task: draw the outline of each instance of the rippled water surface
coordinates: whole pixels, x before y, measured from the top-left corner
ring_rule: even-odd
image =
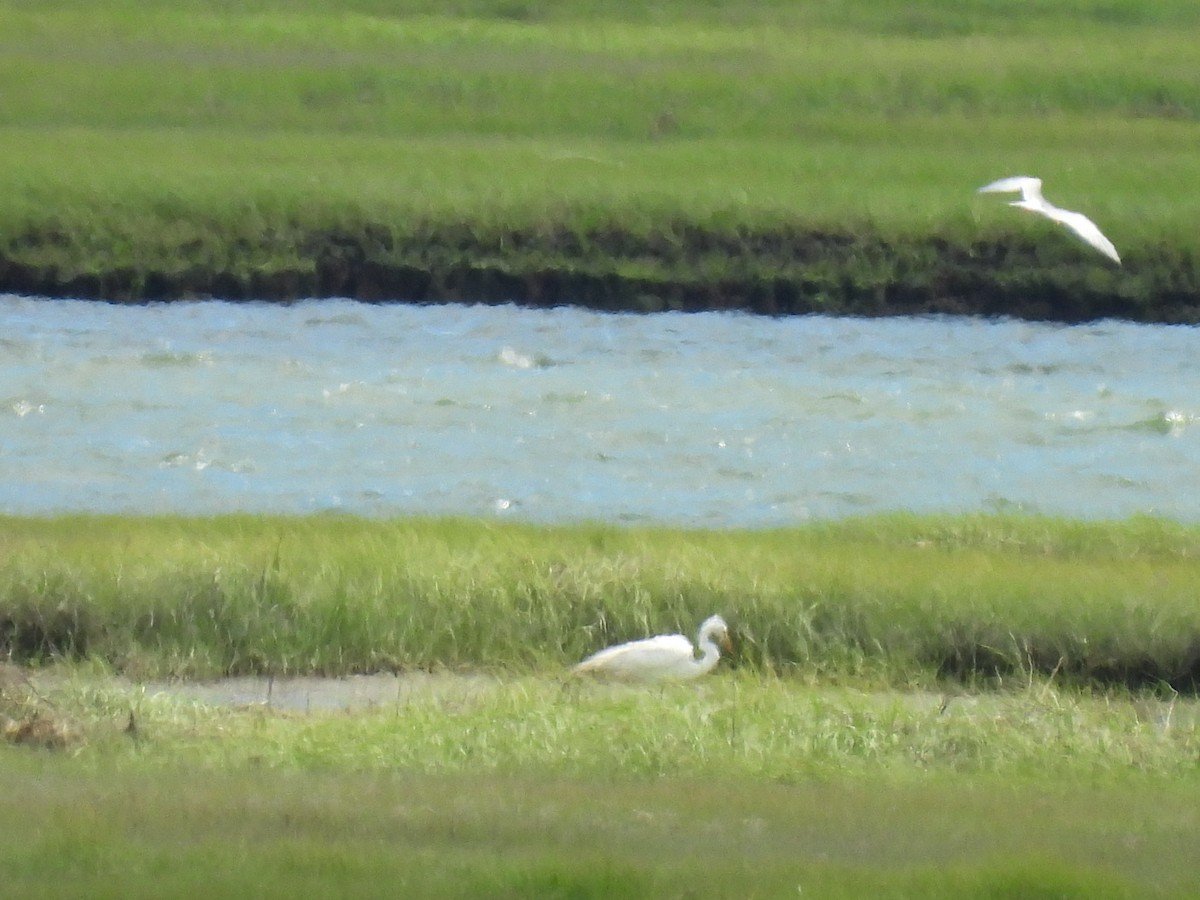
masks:
[[[331,300],[286,306],[210,302],[139,307],[0,297],[0,511],[19,515],[75,511],[177,513],[342,511],[375,516],[446,513],[554,522],[585,519],[711,526],[765,526],[888,510],[961,511],[1017,509],[1093,519],[1151,513],[1190,521],[1200,518],[1196,478],[1200,447],[1200,330],[1105,322],[1077,327],[954,319],[770,319],[737,314],[607,315],[569,309],[538,311],[482,306],[373,306]]]

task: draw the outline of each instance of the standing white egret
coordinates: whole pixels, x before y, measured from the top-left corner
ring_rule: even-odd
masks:
[[[703,654],[699,659],[692,644],[683,634],[662,635],[610,647],[593,654],[575,666],[572,672],[598,675],[615,679],[636,681],[679,680],[695,678],[710,671],[717,665],[721,648],[728,652],[732,649],[728,626],[721,616],[714,615],[704,621],[699,629],[698,644]]]
[[[1009,205],[1038,213],[1066,227],[1091,246],[1119,264],[1120,258],[1113,244],[1088,217],[1081,213],[1058,208],[1045,200],[1041,192],[1042,183],[1040,178],[1025,176],[1015,176],[998,180],[978,189],[978,192],[1021,192],[1022,200],[1010,201]]]

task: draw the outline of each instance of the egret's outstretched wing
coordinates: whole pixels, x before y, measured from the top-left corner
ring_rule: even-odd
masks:
[[[979,188],[977,192],[1021,192],[1025,200],[1031,200],[1040,201],[1042,197],[1041,191],[1042,183],[1040,178],[1029,176],[1013,176],[998,180]]]
[[[990,183],[978,189],[978,192],[1004,192],[1023,191],[1029,183],[1040,187],[1041,179],[1031,176],[1013,176],[1000,179]]]
[[[1088,217],[1081,213],[1068,211],[1062,211],[1058,219],[1062,224],[1070,229],[1089,245],[1118,263],[1122,262],[1116,249],[1112,243]]]

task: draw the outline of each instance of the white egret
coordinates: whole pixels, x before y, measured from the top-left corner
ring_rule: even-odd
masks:
[[[1027,176],[1015,176],[998,180],[978,189],[978,192],[1022,192],[1021,200],[1011,201],[1009,205],[1038,213],[1068,228],[1089,245],[1119,264],[1120,258],[1113,244],[1088,217],[1081,213],[1058,208],[1045,200],[1041,192],[1042,182],[1039,178]]]
[[[574,673],[592,674],[614,679],[636,681],[681,680],[697,677],[710,671],[717,665],[721,648],[728,652],[732,650],[728,626],[721,616],[714,615],[704,621],[699,629],[698,644],[703,655],[698,658],[691,642],[682,634],[662,635],[609,647],[588,657],[573,668]]]

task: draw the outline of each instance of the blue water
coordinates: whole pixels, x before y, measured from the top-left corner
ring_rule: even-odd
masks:
[[[1192,522],[1200,517],[1197,463],[1200,458],[1200,330],[1107,322],[1070,326],[962,319],[773,319],[726,313],[637,316],[479,306],[371,306],[345,301],[317,301],[288,306],[210,302],[139,307],[2,297],[0,309],[0,512],[45,515],[68,511],[207,514],[227,511],[305,513],[333,510],[372,516],[451,514],[557,522],[580,520],[761,527],[884,511],[1025,511],[1085,518],[1117,518],[1145,512]]]

